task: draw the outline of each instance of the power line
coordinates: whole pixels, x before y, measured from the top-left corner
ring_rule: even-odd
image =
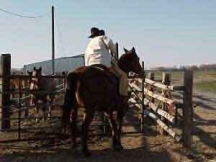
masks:
[[[66,52],[65,47],[64,47],[62,39],[62,35],[60,29],[59,24],[55,15],[55,21],[57,25],[57,29],[58,33],[59,41],[61,45],[61,49],[63,50],[65,56]]]
[[[36,16],[28,16],[22,15],[8,11],[1,8],[0,9],[0,10],[11,15],[18,16],[18,17],[27,18],[34,19],[42,17],[46,15],[47,13],[42,15]]]

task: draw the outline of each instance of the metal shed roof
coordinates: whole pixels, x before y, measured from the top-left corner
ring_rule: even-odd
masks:
[[[56,58],[55,61],[55,72],[63,72],[67,71],[69,72],[74,70],[78,67],[80,66],[84,66],[84,54],[80,54],[82,55],[78,55],[70,57],[66,57]],[[38,67],[42,67],[42,72],[47,75],[51,75],[52,73],[52,60],[48,60],[40,62],[24,65],[23,70],[24,73],[27,74],[27,71],[32,71],[33,69],[33,67],[40,68]]]

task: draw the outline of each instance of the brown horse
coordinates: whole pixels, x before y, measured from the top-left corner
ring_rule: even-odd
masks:
[[[76,124],[78,107],[84,108],[84,115],[82,127],[82,143],[81,141],[83,156],[90,156],[90,154],[87,145],[88,129],[96,111],[100,111],[104,112],[108,119],[112,130],[112,137],[113,147],[115,150],[119,150],[123,149],[120,137],[122,125],[122,121],[128,107],[127,102],[122,102],[118,93],[116,81],[115,77],[111,74],[107,68],[101,65],[97,65],[99,66],[81,67],[70,73],[67,78],[67,88],[65,96],[65,101],[63,107],[63,115],[62,117],[63,121],[63,125],[65,128],[68,121],[69,123],[70,112],[72,116],[71,126],[72,136],[72,146],[74,149],[77,145],[76,140],[77,133]],[[125,49],[126,53],[122,55],[118,61],[118,67],[128,74],[131,70],[132,71],[139,74],[143,71],[139,62],[139,58],[136,53],[133,47],[132,50],[128,51]],[[114,111],[117,111],[117,121],[115,121],[113,114]]]
[[[23,72],[19,71],[20,72],[13,72],[12,75],[13,76],[10,80],[10,89],[12,93],[11,94],[11,104],[16,104],[14,105],[18,104],[16,100],[16,96],[14,92],[19,90],[20,89],[22,90],[26,88],[28,84],[28,78],[23,78],[22,75],[23,77]],[[16,74],[16,78],[15,76]]]
[[[43,120],[47,119],[47,118],[51,117],[51,113],[52,103],[55,96],[53,93],[56,89],[56,80],[53,78],[46,78],[42,76],[42,69],[41,67],[37,69],[38,68],[34,67],[32,73],[30,81],[30,91],[32,91],[32,103],[36,105],[36,111],[37,115],[36,122],[40,121],[39,120],[39,105],[42,105],[43,116]],[[48,109],[48,113],[47,111]]]

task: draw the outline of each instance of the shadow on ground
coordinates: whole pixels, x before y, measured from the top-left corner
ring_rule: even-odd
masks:
[[[9,152],[5,153],[4,155],[0,156],[0,161],[3,162],[33,162],[31,161],[38,162],[144,162],[142,161],[149,162],[172,162],[181,160],[182,157],[173,155],[174,150],[168,149],[163,148],[157,149],[158,146],[154,146],[154,150],[152,150],[152,146],[149,146],[144,137],[141,146],[134,148],[130,146],[125,149],[126,150],[120,151],[115,151],[109,148],[104,148],[100,149],[94,148],[96,146],[90,146],[92,155],[90,158],[84,158],[80,152],[81,151],[76,152],[68,148],[52,148],[44,150],[39,148],[35,148],[11,147]]]

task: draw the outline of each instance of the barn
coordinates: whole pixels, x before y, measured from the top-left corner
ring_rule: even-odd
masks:
[[[55,71],[56,73],[67,72],[65,71],[69,72],[72,71],[78,67],[84,65],[84,54],[79,54],[81,55],[78,55],[70,57],[66,57],[56,58],[55,61]],[[24,65],[23,70],[24,74],[27,74],[27,71],[32,71],[33,67],[38,67],[36,68],[42,67],[42,70],[43,74],[47,75],[51,75],[52,73],[52,60],[48,60],[40,62]]]

